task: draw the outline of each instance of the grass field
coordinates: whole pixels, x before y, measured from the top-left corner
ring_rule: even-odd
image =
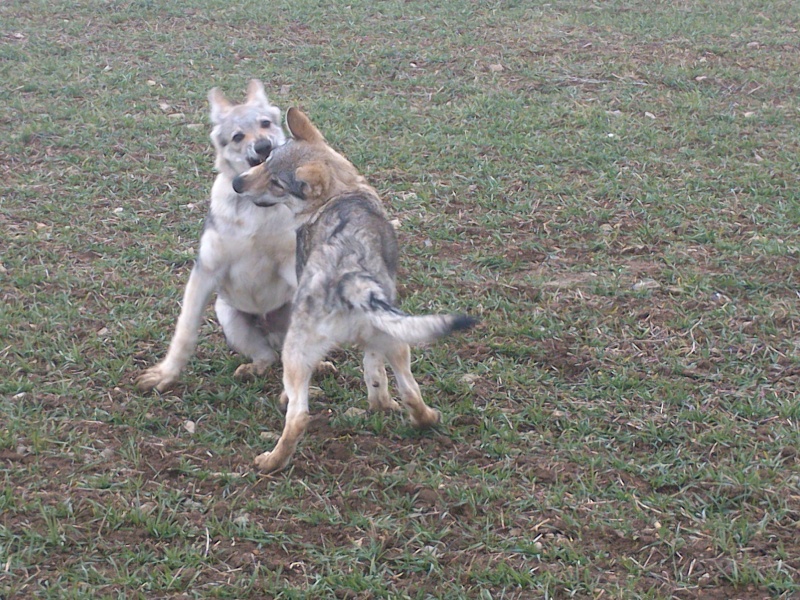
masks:
[[[220,0],[3,0],[0,17],[0,598],[312,598],[391,599],[666,598],[720,600],[800,597],[800,4],[790,0],[602,1],[351,0],[347,2]],[[438,431],[418,433],[401,416],[346,413],[367,406],[358,353],[345,349],[332,357],[340,372],[317,378],[312,427],[288,471],[267,478],[251,471],[252,458],[272,445],[281,428],[279,367],[256,383],[232,379],[241,358],[230,353],[209,308],[197,354],[172,393],[138,394],[131,380],[165,354],[193,258],[213,177],[206,94],[215,85],[237,100],[251,77],[261,78],[276,105],[300,105],[382,193],[391,216],[400,220],[402,307],[410,312],[459,311],[480,316],[480,328],[415,352],[413,368],[426,399],[445,416]]]

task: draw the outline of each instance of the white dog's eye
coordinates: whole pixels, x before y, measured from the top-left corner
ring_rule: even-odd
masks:
[[[277,188],[280,189],[283,187],[279,179],[273,177],[270,182],[272,186]]]
[[[271,121],[267,119],[262,119],[264,120],[261,120],[260,124],[262,128],[268,128],[270,127],[272,123]]]
[[[234,143],[238,143],[242,141],[245,137],[244,133],[240,132],[237,132],[237,133],[233,135],[232,140]]]

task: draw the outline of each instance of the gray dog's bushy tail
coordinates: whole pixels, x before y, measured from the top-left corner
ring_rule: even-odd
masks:
[[[408,315],[396,309],[390,311],[381,310],[370,310],[367,314],[373,325],[396,339],[411,345],[427,343],[454,332],[471,328],[477,323],[477,319],[464,315],[428,315],[416,316]]]
[[[340,290],[349,305],[360,310],[373,326],[400,341],[413,345],[431,342],[441,337],[457,331],[469,329],[477,323],[477,319],[464,315],[429,315],[415,316],[406,314],[391,304],[379,283],[370,277],[357,277],[352,279]]]

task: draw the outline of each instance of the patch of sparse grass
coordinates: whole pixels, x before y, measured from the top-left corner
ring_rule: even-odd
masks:
[[[800,112],[796,95],[798,7],[793,2],[583,3],[372,1],[337,3],[194,0],[189,2],[9,0],[0,5],[0,99],[3,103],[0,206],[0,597],[89,598],[790,598],[800,594],[798,338]],[[194,253],[213,176],[205,94],[215,85],[238,98],[250,77],[262,78],[274,103],[301,106],[383,194],[392,217],[400,220],[402,304],[410,313],[462,311],[481,317],[478,329],[413,353],[413,368],[428,402],[444,412],[440,429],[418,433],[399,415],[345,413],[366,406],[359,354],[345,350],[333,356],[339,374],[317,378],[312,427],[286,473],[261,478],[249,466],[281,430],[279,368],[250,384],[232,379],[239,359],[230,353],[209,310],[198,350],[176,390],[162,395],[137,394],[131,378],[165,353]]]

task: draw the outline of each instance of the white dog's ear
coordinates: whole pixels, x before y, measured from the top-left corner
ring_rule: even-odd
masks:
[[[295,107],[290,107],[287,112],[287,126],[293,137],[297,140],[313,143],[324,143],[324,137],[321,133],[304,113]]]
[[[208,95],[208,98],[210,106],[210,119],[213,125],[218,125],[231,108],[232,105],[218,88],[211,89]]]
[[[265,106],[269,106],[269,101],[261,81],[257,79],[253,79],[248,83],[246,103]]]

